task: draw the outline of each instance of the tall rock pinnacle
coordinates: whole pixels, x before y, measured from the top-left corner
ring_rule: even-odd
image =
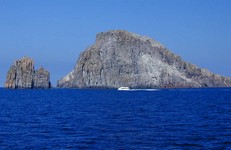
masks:
[[[158,42],[150,38],[121,30],[113,30],[111,31],[99,33],[96,38],[96,42],[90,47],[85,50],[80,56],[74,69],[70,73],[60,80],[59,79],[57,87],[86,88],[117,88],[123,86],[134,88],[164,88],[209,87],[226,87],[231,86],[231,79],[213,73],[205,69],[202,69],[190,63],[185,62],[178,56],[169,51],[168,49]]]
[[[7,88],[11,88],[15,89],[20,88],[50,88],[50,75],[48,71],[43,68],[38,69],[40,70],[35,70],[34,67],[34,62],[32,59],[25,57],[21,59],[16,61],[14,65],[11,66],[7,74],[7,78],[5,83],[5,87]]]

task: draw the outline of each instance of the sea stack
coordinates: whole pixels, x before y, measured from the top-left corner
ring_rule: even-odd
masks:
[[[24,57],[21,59],[16,61],[14,65],[11,66],[7,74],[7,78],[5,84],[5,88],[19,89],[23,89],[44,88],[49,88],[51,87],[50,80],[50,73],[42,67],[38,70],[35,70],[34,67],[34,61],[30,58]]]
[[[200,68],[190,63],[183,61],[180,56],[174,54],[164,46],[158,42],[150,38],[121,30],[113,30],[111,31],[99,33],[94,44],[81,53],[76,65],[73,70],[58,82],[56,86],[66,88],[118,88],[122,86],[133,88],[175,88],[208,87],[231,87],[231,79],[213,73],[205,69]]]

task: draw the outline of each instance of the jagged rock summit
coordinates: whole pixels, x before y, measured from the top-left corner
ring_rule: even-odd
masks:
[[[178,56],[169,51],[168,49],[158,42],[150,38],[121,30],[113,30],[111,31],[99,33],[96,38],[96,42],[90,47],[85,50],[80,56],[74,69],[57,83],[57,87],[74,88],[117,88],[124,86],[134,88],[177,88],[200,87],[231,87],[231,79],[213,73],[205,69],[202,69],[190,63],[185,62]]]
[[[5,88],[11,88],[15,89],[22,88],[49,88],[51,87],[50,80],[50,73],[42,67],[37,70],[34,69],[34,61],[30,58],[24,57],[21,59],[16,61],[14,65],[11,66],[7,74],[7,78],[5,84]]]

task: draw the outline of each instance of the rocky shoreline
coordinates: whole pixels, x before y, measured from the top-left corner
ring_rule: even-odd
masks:
[[[42,67],[37,70],[34,69],[34,61],[30,58],[25,57],[21,59],[16,61],[10,68],[7,74],[7,78],[5,84],[5,88],[18,89],[26,89],[45,88],[43,89],[51,88],[50,78],[50,74],[47,70]]]
[[[225,77],[211,72],[205,69],[200,68],[192,64],[185,61],[179,56],[173,53],[163,45],[157,41],[148,37],[122,30],[110,30],[112,31],[102,32],[97,34],[95,43],[80,54],[77,62],[73,70],[64,77],[57,81],[57,88],[78,88],[117,89],[120,87],[128,87],[134,89],[170,88],[195,88],[218,87],[231,87],[231,78]],[[28,57],[24,57],[16,61],[10,68],[8,72],[5,84],[5,88],[16,89],[35,89],[39,88],[46,89],[51,88],[50,75],[49,71],[42,67],[37,70],[34,67],[34,60]]]
[[[132,88],[183,88],[218,87],[231,87],[231,79],[213,73],[205,69],[200,68],[190,63],[183,61],[180,56],[174,54],[159,42],[148,37],[142,36],[122,30],[113,30],[111,31],[99,33],[96,37],[95,43],[80,54],[77,63],[72,71],[57,82],[57,87],[68,88],[118,88],[124,86]]]

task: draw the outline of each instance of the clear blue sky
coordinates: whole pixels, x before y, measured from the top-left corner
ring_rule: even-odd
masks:
[[[219,74],[231,77],[231,0],[0,0],[0,86],[4,85],[7,71],[14,61],[24,56],[28,56],[34,59],[36,64],[36,68],[43,66],[50,71],[52,84],[56,86],[56,81],[61,78],[72,70],[76,62],[80,52],[82,51],[94,42],[96,33],[113,29],[122,29],[148,36],[157,40],[166,46],[173,52],[179,55],[185,60]]]

